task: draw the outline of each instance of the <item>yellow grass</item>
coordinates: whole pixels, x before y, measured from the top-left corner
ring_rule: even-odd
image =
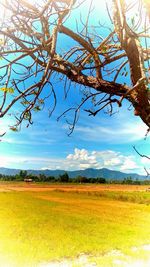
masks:
[[[50,186],[46,185],[43,190],[39,185],[28,185],[20,184],[20,187],[12,184],[1,184],[0,203],[1,203],[0,214],[0,258],[1,266],[13,267],[24,266],[29,267],[42,266],[43,263],[47,263],[53,260],[62,260],[65,258],[72,261],[72,266],[82,265],[73,261],[78,256],[83,252],[88,258],[88,262],[93,261],[99,266],[113,266],[115,254],[110,254],[114,251],[124,253],[117,256],[117,260],[125,258],[124,254],[133,258],[136,253],[142,258],[147,257],[147,253],[143,251],[143,256],[138,252],[142,250],[142,246],[150,244],[150,229],[149,225],[150,219],[150,207],[149,205],[150,193],[143,190],[138,192],[133,190],[129,192],[125,190],[111,190],[103,186],[103,190],[93,190],[89,186],[76,186],[77,188],[70,187],[70,190],[63,188],[59,185],[50,190]],[[143,204],[139,204],[139,199],[142,200]],[[134,252],[133,248],[141,248],[136,250]]]

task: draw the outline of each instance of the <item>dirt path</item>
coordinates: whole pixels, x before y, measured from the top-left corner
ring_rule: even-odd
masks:
[[[53,191],[58,190],[68,192],[68,191],[72,192],[76,191],[81,192],[90,192],[109,191],[131,191],[129,192],[136,191],[148,191],[150,186],[146,185],[106,185],[108,184],[104,185],[73,185],[67,184],[69,185],[53,184],[46,184],[42,185],[34,183],[28,184],[23,182],[17,183],[6,183],[0,182],[0,192],[13,191],[31,191],[36,192]]]

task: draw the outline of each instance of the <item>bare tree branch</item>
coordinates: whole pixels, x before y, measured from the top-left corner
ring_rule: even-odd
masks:
[[[90,25],[90,19],[94,14],[93,3],[92,0],[85,21],[78,14],[76,27],[69,27],[69,22],[75,15],[75,9],[81,10],[84,1],[76,0],[59,0],[55,1],[51,0],[30,3],[26,0],[6,0],[0,3],[5,12],[5,16],[1,19],[0,35],[0,117],[2,117],[11,110],[16,103],[20,102],[21,108],[20,115],[16,117],[18,127],[25,119],[29,125],[32,121],[32,112],[42,110],[46,98],[53,96],[53,100],[50,114],[54,111],[57,103],[57,95],[53,81],[54,75],[57,75],[57,79],[65,80],[64,90],[66,99],[67,94],[66,85],[77,84],[80,86],[85,87],[88,92],[87,96],[83,98],[79,104],[68,111],[73,111],[75,116],[71,126],[71,131],[73,130],[79,113],[79,110],[87,101],[92,100],[92,94],[95,100],[91,103],[94,109],[85,108],[90,114],[94,116],[102,110],[109,107],[110,114],[113,114],[113,107],[116,103],[119,108],[125,98],[134,108],[134,114],[140,117],[146,125],[150,128],[150,90],[149,86],[150,56],[150,50],[148,46],[148,41],[150,37],[149,14],[149,4],[144,0],[139,0],[135,3],[128,5],[125,0],[112,0],[113,7],[108,10],[108,17],[111,21],[112,27],[103,25],[100,21],[98,25]],[[69,41],[67,45],[62,44],[64,36]],[[100,94],[106,95],[103,100],[98,99]],[[137,11],[135,16],[131,17],[131,13]],[[43,91],[46,96],[42,97]],[[104,36],[104,29],[107,31]]]
[[[142,154],[137,150],[135,146],[133,146],[134,149],[139,156],[140,154],[140,157],[142,157],[146,158],[150,160],[150,157],[144,154]]]

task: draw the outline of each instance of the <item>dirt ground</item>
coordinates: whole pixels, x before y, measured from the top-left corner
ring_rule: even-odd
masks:
[[[150,191],[150,186],[148,185],[110,185],[112,184],[106,185],[108,184],[102,185],[92,185],[86,184],[74,185],[70,184],[66,185],[60,184],[42,184],[34,183],[16,182],[0,182],[0,192],[17,191],[31,191],[35,192],[54,191],[58,190],[65,191],[76,192],[74,191],[81,192],[90,192],[109,191],[130,191],[128,192],[137,191]]]

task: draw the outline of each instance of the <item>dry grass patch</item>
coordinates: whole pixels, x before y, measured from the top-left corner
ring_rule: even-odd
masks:
[[[39,266],[39,264],[48,263],[54,260],[61,261],[65,258],[71,261],[77,257],[82,253],[92,255],[91,260],[95,260],[96,264],[100,264],[105,254],[105,262],[108,262],[108,253],[115,250],[120,251],[125,255],[133,257],[133,250],[131,254],[131,247],[139,247],[150,243],[150,229],[149,225],[150,219],[150,206],[147,204],[139,204],[137,200],[142,197],[147,202],[149,195],[144,196],[149,193],[142,192],[121,192],[118,194],[126,194],[127,200],[122,201],[117,198],[118,191],[100,193],[99,195],[93,191],[89,193],[81,191],[77,193],[73,192],[44,191],[40,190],[34,191],[13,191],[0,193],[0,201],[1,205],[0,214],[0,262],[10,267]],[[132,199],[128,200],[130,193],[134,196],[134,203],[132,203]],[[59,190],[62,188],[59,186]]]

